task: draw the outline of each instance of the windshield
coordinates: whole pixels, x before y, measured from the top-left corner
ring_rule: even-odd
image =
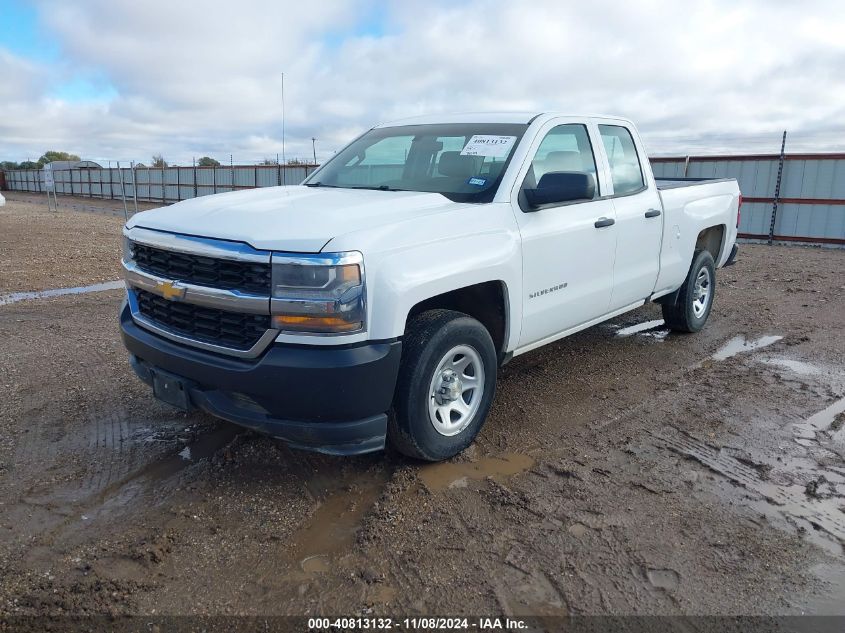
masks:
[[[351,143],[303,183],[307,186],[413,191],[439,193],[456,202],[491,202],[513,152],[528,124],[489,123],[485,124],[457,123],[401,126],[373,129]]]

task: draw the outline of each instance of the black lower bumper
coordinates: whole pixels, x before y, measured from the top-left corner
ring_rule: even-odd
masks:
[[[738,245],[734,244],[731,252],[729,257],[724,266],[730,266],[734,264],[738,253]]]
[[[399,341],[375,342],[352,346],[330,347],[273,344],[259,359],[243,360],[207,352],[171,342],[138,326],[132,319],[127,306],[120,314],[121,332],[124,344],[130,353],[132,366],[141,379],[152,385],[154,371],[165,372],[182,380],[191,405],[235,423],[284,440],[293,446],[335,454],[356,454],[379,450],[384,447],[388,410],[391,406],[402,346]]]

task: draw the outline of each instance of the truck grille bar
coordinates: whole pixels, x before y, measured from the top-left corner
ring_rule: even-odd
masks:
[[[194,284],[270,296],[271,272],[269,263],[228,260],[160,249],[139,243],[134,243],[132,247],[132,255],[137,268],[158,276]]]
[[[270,315],[241,314],[185,303],[171,301],[150,292],[142,290],[136,290],[138,309],[141,315],[171,331],[198,341],[219,345],[243,351],[251,349],[270,327]]]

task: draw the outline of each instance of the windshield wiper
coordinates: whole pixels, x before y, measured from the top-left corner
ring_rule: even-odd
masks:
[[[310,187],[323,187],[340,188],[339,186],[335,185],[331,185],[324,183],[317,181],[319,182],[309,183],[305,183],[305,186]]]
[[[317,181],[313,183],[305,183],[305,186],[310,187],[320,187],[339,188],[361,190],[397,191],[407,191],[400,189],[392,188],[386,185],[370,186],[354,186],[332,185]]]
[[[345,188],[351,189],[368,190],[391,191],[406,191],[404,190],[390,187],[387,185],[380,185],[376,186],[351,186]]]

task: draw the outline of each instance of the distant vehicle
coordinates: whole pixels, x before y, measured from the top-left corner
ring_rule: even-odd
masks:
[[[86,160],[58,160],[46,164],[45,167],[54,171],[73,169],[102,169],[101,165],[95,162]]]
[[[502,113],[423,117],[378,125],[348,145],[298,186],[249,190],[204,197],[135,215],[126,225],[123,264],[129,297],[119,319],[133,368],[161,400],[185,409],[198,407],[220,417],[285,440],[293,446],[341,455],[382,450],[386,442],[407,455],[433,461],[449,458],[468,446],[479,432],[492,405],[498,367],[511,358],[653,301],[661,303],[667,326],[678,332],[696,332],[704,326],[714,304],[716,269],[734,262],[741,196],[735,179],[655,181],[637,130],[630,121],[616,117]]]

